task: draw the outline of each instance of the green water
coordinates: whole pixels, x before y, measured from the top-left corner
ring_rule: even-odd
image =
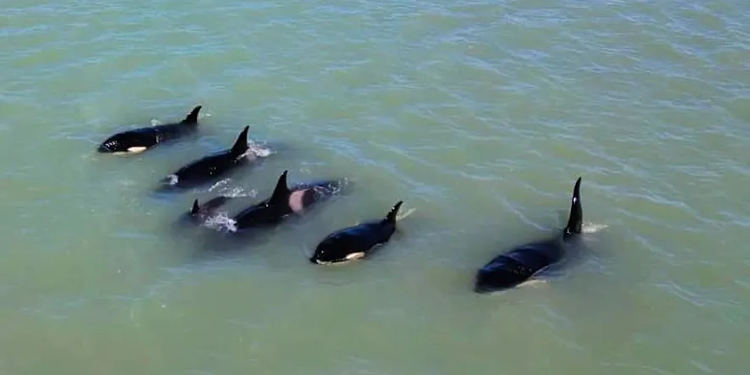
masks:
[[[2,0],[0,10],[0,374],[747,374],[750,363],[750,198],[750,2],[739,0],[693,2],[533,1],[198,1],[68,1]],[[207,228],[180,227],[174,223],[194,199],[228,192],[243,197],[230,209],[237,210],[268,194],[284,168],[294,182],[337,177],[350,181],[347,192],[256,240],[230,244]],[[581,175],[586,249],[575,264],[547,282],[492,295],[472,293],[474,271],[504,249],[554,234],[563,226],[573,181]],[[165,197],[152,194],[157,180],[190,160],[228,146],[243,126],[250,124],[252,140],[273,150],[271,157],[220,185]],[[342,267],[315,267],[306,260],[320,239],[335,229],[382,216],[400,198],[414,211],[385,248],[369,259]],[[95,153],[96,145],[115,131],[180,119],[196,104],[204,105],[199,135],[129,158]]]

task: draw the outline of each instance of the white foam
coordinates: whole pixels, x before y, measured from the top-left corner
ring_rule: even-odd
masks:
[[[319,194],[324,195],[337,195],[341,192],[343,183],[339,182],[339,183],[331,185],[319,186],[313,186],[313,191]]]
[[[169,174],[171,175],[167,175],[166,177],[168,180],[169,185],[176,185],[178,182],[179,181],[179,177],[178,176],[174,174]]]
[[[239,157],[244,157],[250,160],[253,160],[257,158],[262,158],[267,157],[274,153],[271,149],[255,142],[249,139],[247,144],[248,148],[246,152]]]
[[[231,189],[226,190],[228,191],[223,192],[224,195],[232,198],[243,197],[249,197],[253,198],[257,196],[257,191],[254,189],[247,191],[240,187],[235,187]]]
[[[251,141],[250,141],[248,145],[248,152],[245,154],[249,154],[252,153],[253,157],[266,157],[270,156],[273,152],[271,149],[255,143]]]
[[[160,121],[156,119],[152,119],[150,122],[152,126],[156,126],[161,125],[161,122]]]
[[[396,220],[397,222],[402,220],[406,218],[412,214],[416,211],[416,208],[410,208],[410,209],[403,213],[397,215]]]
[[[585,233],[596,233],[608,228],[608,225],[604,224],[600,224],[587,222],[582,224],[582,232]]]
[[[229,178],[225,178],[220,180],[215,183],[210,187],[208,189],[209,192],[213,192],[215,190],[225,186],[228,185],[228,184],[230,180]]]
[[[244,188],[236,186],[234,187],[230,187],[229,184],[231,180],[230,178],[226,178],[218,181],[208,188],[208,192],[215,192],[220,194],[231,198],[244,197],[249,197],[253,198],[257,196],[257,192],[255,189],[245,190]]]
[[[541,279],[536,279],[532,278],[518,285],[518,287],[539,287],[547,285],[549,283],[547,280]]]
[[[316,261],[317,264],[329,266],[334,267],[338,267],[347,265],[351,264],[354,260],[346,259],[334,262],[329,262],[325,261],[317,260]]]
[[[213,229],[221,231],[237,232],[236,221],[231,218],[225,213],[221,213],[207,218],[204,222],[204,226]]]

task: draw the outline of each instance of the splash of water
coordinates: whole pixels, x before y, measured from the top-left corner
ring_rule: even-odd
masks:
[[[344,180],[338,180],[330,184],[313,186],[313,191],[318,194],[323,195],[337,195],[343,190],[343,185],[347,182]]]
[[[212,229],[224,232],[237,232],[236,221],[231,218],[225,213],[221,213],[210,217],[205,220],[204,225],[205,226]]]
[[[396,217],[396,220],[397,222],[402,220],[406,218],[412,214],[416,211],[416,208],[411,208],[406,211],[406,212],[398,214]]]
[[[273,152],[270,148],[264,146],[256,143],[251,140],[248,144],[248,151],[245,153],[248,157],[252,156],[255,158],[262,157],[266,157],[270,156]]]
[[[544,286],[549,284],[548,280],[536,278],[532,278],[518,285],[518,287],[539,287]]]
[[[179,177],[178,176],[174,174],[169,174],[171,175],[167,175],[166,178],[168,180],[168,184],[171,185],[175,185],[178,183],[179,179]]]
[[[229,178],[225,178],[220,180],[215,183],[210,187],[208,189],[209,192],[213,192],[218,189],[220,189],[223,187],[227,186],[230,180]]]
[[[257,192],[255,189],[247,190],[241,187],[230,187],[229,184],[231,180],[230,178],[226,178],[218,181],[208,188],[208,192],[215,192],[227,197],[233,198],[242,197],[249,197],[253,198],[257,196]]]
[[[240,187],[235,187],[231,189],[226,190],[228,191],[223,192],[223,195],[227,196],[232,198],[245,197],[255,198],[257,195],[257,190],[253,189],[249,190],[249,191],[244,189]]]
[[[596,233],[608,228],[608,224],[600,224],[588,222],[584,222],[582,226],[582,232],[585,233]]]

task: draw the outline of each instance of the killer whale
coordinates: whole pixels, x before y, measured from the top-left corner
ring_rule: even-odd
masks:
[[[246,126],[238,136],[233,146],[229,149],[218,152],[194,161],[182,167],[175,172],[167,176],[163,181],[166,187],[188,188],[198,186],[202,184],[216,180],[220,176],[237,167],[243,164],[248,160],[246,154],[248,149],[247,138],[249,126]]]
[[[340,184],[336,181],[326,181],[296,185],[291,188],[288,187],[287,179],[288,171],[284,171],[278,180],[271,197],[247,208],[236,215],[233,219],[238,230],[272,226],[278,224],[292,214],[301,214],[312,205],[338,192]]]
[[[203,106],[197,106],[180,122],[141,128],[118,133],[111,136],[101,143],[97,150],[102,153],[128,153],[132,154],[142,152],[164,141],[171,140],[192,132],[197,129],[198,121],[198,114]]]
[[[201,204],[200,204],[198,199],[195,199],[190,210],[184,214],[185,217],[194,223],[201,224],[211,217],[215,215],[218,209],[224,205],[227,202],[233,198],[221,195],[213,198]]]
[[[475,280],[475,292],[483,293],[511,288],[527,280],[545,268],[561,261],[565,256],[569,246],[573,244],[582,230],[582,210],[580,198],[580,188],[581,178],[579,177],[575,184],[571,201],[571,207],[568,222],[561,236],[537,242],[521,245],[495,257],[477,272]]]
[[[399,209],[403,202],[399,201],[392,208],[384,219],[376,221],[365,223],[342,229],[330,234],[319,243],[313,255],[310,259],[311,263],[326,264],[344,262],[362,258],[372,252],[376,245],[382,244],[387,242],[395,231],[396,227],[396,217]]]

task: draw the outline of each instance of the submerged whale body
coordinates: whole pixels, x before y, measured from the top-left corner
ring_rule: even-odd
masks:
[[[137,153],[142,152],[160,143],[177,138],[186,134],[193,132],[197,129],[198,121],[198,116],[201,106],[196,106],[186,118],[180,122],[148,127],[145,127],[118,133],[108,138],[99,146],[97,150],[102,153]]]
[[[202,158],[194,161],[182,167],[172,174],[168,175],[164,180],[166,187],[189,188],[217,180],[220,176],[244,164],[248,161],[246,153],[248,149],[247,138],[249,128],[247,125],[239,135],[231,148]]]
[[[233,219],[237,230],[255,228],[259,228],[277,225],[292,214],[301,214],[312,205],[338,192],[340,184],[336,181],[327,181],[296,185],[290,189],[287,183],[287,171],[284,171],[280,177],[270,198],[249,207],[237,214]]]
[[[195,199],[189,212],[185,213],[185,217],[194,223],[201,224],[211,217],[216,215],[218,209],[224,205],[227,202],[233,198],[221,195],[213,198],[201,204],[199,203],[198,199]]]
[[[571,202],[570,216],[566,227],[560,237],[522,245],[500,255],[494,258],[477,272],[475,283],[475,291],[479,293],[497,291],[513,287],[527,280],[545,268],[555,264],[564,258],[568,249],[581,232],[582,228],[582,210],[580,198],[580,188],[581,178],[578,178],[575,185]]]
[[[387,242],[395,231],[396,227],[396,216],[403,201],[399,201],[393,207],[384,219],[366,223],[342,229],[331,234],[321,241],[310,260],[311,262],[319,264],[326,264],[344,262],[362,258],[369,254],[376,246]]]

